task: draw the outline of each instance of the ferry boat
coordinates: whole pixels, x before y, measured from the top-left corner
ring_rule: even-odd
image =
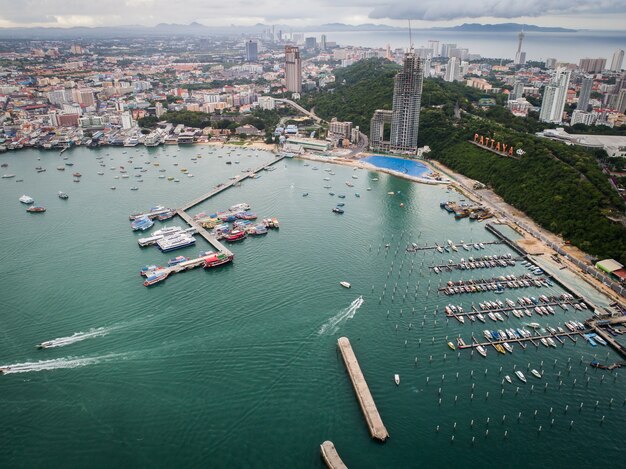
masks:
[[[170,273],[164,270],[155,270],[157,271],[150,272],[143,284],[147,287],[155,284],[160,282],[164,280],[168,277],[169,274]]]
[[[246,238],[248,236],[247,235],[246,231],[238,230],[233,230],[233,231],[225,235],[224,238],[227,242],[235,242],[240,241]]]
[[[32,206],[26,209],[26,211],[30,213],[42,213],[46,211],[45,207],[41,206]]]
[[[532,375],[539,379],[543,378],[542,377],[541,373],[536,370],[537,369],[532,369],[531,372]]]
[[[154,225],[154,223],[150,218],[146,216],[146,217],[137,218],[131,222],[131,228],[135,231],[144,231],[150,228]]]
[[[527,381],[523,373],[519,370],[515,371],[515,373],[518,378],[519,379],[524,383],[528,382]]]
[[[34,199],[31,197],[26,195],[22,195],[19,199],[20,202],[26,204],[30,204],[34,203]]]
[[[188,234],[184,233],[179,233],[172,236],[167,237],[157,240],[157,245],[162,252],[167,252],[182,248],[193,245],[196,241],[194,237]]]
[[[58,195],[59,198],[63,200],[66,200],[70,197],[67,194],[61,191],[59,191],[57,195]]]
[[[234,255],[232,254],[228,255],[222,252],[217,252],[219,253],[214,253],[206,257],[204,267],[206,269],[214,267],[228,263],[233,261]]]
[[[187,257],[182,256],[178,256],[174,258],[169,260],[168,262],[168,266],[174,266],[180,264],[180,263],[188,261],[190,259]]]

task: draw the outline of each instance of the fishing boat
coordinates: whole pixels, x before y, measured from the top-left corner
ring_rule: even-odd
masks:
[[[505,377],[504,377],[506,381],[510,384],[512,384],[512,380],[510,376],[509,375],[505,375]]]
[[[400,378],[399,374],[395,374],[394,377],[394,381],[396,385],[399,385],[400,383]]]
[[[476,348],[477,351],[481,356],[486,357],[487,355],[487,353],[485,349],[481,345],[477,345]]]
[[[543,378],[542,377],[541,373],[536,370],[537,369],[532,369],[531,372],[532,375],[539,379]]]
[[[455,350],[456,348],[454,344],[452,342],[448,342],[447,344],[448,346],[451,350]]]
[[[59,191],[57,195],[58,195],[59,198],[63,200],[66,200],[70,197],[67,194],[61,191]]]
[[[31,197],[26,195],[22,195],[19,199],[20,202],[26,204],[30,204],[34,203],[34,199]]]
[[[26,211],[30,213],[42,213],[46,211],[45,207],[41,206],[32,206],[26,209]]]
[[[187,257],[182,256],[178,256],[174,258],[173,258],[168,261],[168,266],[174,266],[180,264],[180,263],[188,261],[190,259]]]
[[[234,258],[233,254],[228,255],[222,252],[217,252],[219,253],[214,253],[209,255],[205,257],[205,261],[204,268],[207,269],[225,264],[231,262]]]
[[[351,284],[349,282],[345,281],[339,281],[340,285],[346,288],[351,288]]]
[[[233,230],[233,231],[225,235],[224,239],[228,242],[235,242],[240,241],[246,238],[248,236],[247,235],[246,231],[240,230]]]
[[[144,281],[143,285],[147,287],[155,284],[160,282],[164,280],[169,276],[169,272],[164,270],[157,270],[150,272],[147,276],[146,280]]]
[[[528,382],[527,381],[523,373],[519,370],[515,371],[515,373],[518,378],[519,379],[524,383]]]

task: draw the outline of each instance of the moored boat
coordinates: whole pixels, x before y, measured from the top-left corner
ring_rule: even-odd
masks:
[[[456,348],[454,344],[452,342],[448,342],[447,344],[448,346],[451,350],[455,350]]]
[[[518,379],[524,383],[528,382],[527,381],[523,373],[519,370],[515,371],[515,373],[518,378]]]
[[[42,206],[32,206],[25,210],[28,212],[31,213],[42,213],[46,211],[46,208]]]
[[[224,236],[224,239],[228,242],[235,242],[240,241],[246,238],[248,236],[247,235],[246,231],[242,230],[234,230]]]
[[[340,281],[340,285],[346,288],[351,288],[351,284],[349,282],[345,281]]]
[[[178,256],[174,258],[173,258],[168,261],[168,266],[174,266],[180,264],[180,263],[188,261],[190,259],[187,257],[182,256]]]
[[[20,202],[26,204],[30,204],[34,203],[34,199],[31,197],[27,195],[22,195],[19,199]]]
[[[168,277],[169,273],[167,271],[163,270],[156,270],[151,272],[145,277],[147,277],[143,284],[147,287],[155,284],[160,282],[164,280]]]
[[[535,369],[531,369],[531,374],[536,377],[536,378],[541,379],[542,377],[541,373],[539,372]]]
[[[399,374],[395,374],[394,377],[394,381],[396,385],[399,385],[400,383],[400,378]]]
[[[476,348],[477,351],[481,356],[486,357],[487,353],[485,349],[481,345],[477,345]]]
[[[63,200],[66,200],[70,197],[67,195],[68,194],[61,191],[60,190],[57,194],[59,198]]]
[[[217,252],[219,253],[214,253],[209,255],[205,258],[205,262],[204,267],[206,269],[214,267],[228,263],[234,260],[234,255],[228,255],[222,252]]]

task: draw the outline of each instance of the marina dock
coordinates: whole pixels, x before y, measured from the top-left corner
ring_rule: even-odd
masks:
[[[499,308],[483,309],[482,310],[473,305],[472,306],[472,311],[462,312],[457,312],[451,314],[447,312],[445,313],[447,317],[453,317],[475,315],[479,313],[485,315],[489,313],[503,313],[508,317],[510,312],[516,309],[521,310],[528,310],[532,313],[536,314],[535,307],[538,306],[559,306],[566,312],[564,305],[575,307],[574,306],[582,301],[574,299],[561,300],[553,298],[548,302],[540,302],[531,306],[522,306],[518,305],[512,306],[504,306]],[[549,313],[548,315],[553,315]]]
[[[618,353],[624,357],[626,357],[626,348],[618,342],[600,326],[609,325],[622,324],[626,323],[626,319],[625,315],[620,317],[603,320],[591,320],[586,323],[591,329],[595,333],[602,338]]]
[[[172,210],[168,208],[164,208],[160,210],[151,211],[146,213],[141,213],[129,215],[129,219],[132,221],[137,219],[140,218],[146,217],[152,219],[156,218],[161,215],[167,214]]]
[[[557,341],[564,345],[563,337],[570,338],[574,343],[577,336],[583,337],[584,334],[590,332],[589,330],[576,331],[558,332],[554,334],[536,335],[530,337],[510,338],[499,340],[480,342],[473,336],[473,343],[457,346],[458,349],[472,349],[481,346],[485,348],[506,342],[510,344],[519,343],[524,349],[527,341],[538,347],[541,339],[553,338],[559,340]]]
[[[377,439],[384,442],[389,436],[380,416],[354,353],[349,340],[345,337],[338,338],[338,346],[354,388],[357,397],[371,434],[372,438]]]
[[[466,243],[467,249],[463,247],[463,244],[459,243],[454,243],[454,245],[457,249],[457,252],[460,252],[476,250],[476,248],[474,248],[474,244],[482,244],[483,246],[492,245],[496,245],[505,244],[501,241],[487,241],[483,242],[471,243]],[[439,246],[447,253],[446,248],[451,249],[451,246],[447,244],[428,246],[428,245],[421,246],[417,245],[409,245],[406,249],[407,252],[415,252],[429,250],[436,250]]]
[[[186,211],[201,203],[218,194],[242,181],[255,175],[259,172],[275,164],[285,158],[285,155],[277,155],[274,159],[236,178],[231,180],[227,183],[219,185],[207,193],[202,195],[182,206],[179,210]]]
[[[321,455],[326,465],[330,469],[348,469],[344,462],[343,462],[338,454],[334,445],[332,442],[327,440],[320,445]]]

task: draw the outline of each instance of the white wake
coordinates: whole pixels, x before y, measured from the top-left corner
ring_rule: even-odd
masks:
[[[68,369],[91,365],[111,360],[119,356],[119,354],[111,354],[97,357],[84,357],[80,358],[74,357],[61,358],[48,360],[43,360],[35,362],[27,362],[0,366],[0,370],[2,370],[3,374],[21,373],[45,371],[60,369]]]
[[[342,323],[343,323],[349,319],[352,319],[356,313],[356,311],[360,308],[364,301],[361,295],[352,302],[348,307],[342,310],[336,315],[328,320],[325,324],[321,326],[320,330],[318,332],[319,335],[327,334],[331,335],[336,333],[339,329]]]
[[[41,344],[44,348],[50,348],[61,347],[85,340],[91,338],[104,336],[108,334],[114,328],[112,327],[107,328],[101,327],[100,328],[92,329],[86,332],[77,332],[70,336],[52,339],[53,340],[46,341]]]

